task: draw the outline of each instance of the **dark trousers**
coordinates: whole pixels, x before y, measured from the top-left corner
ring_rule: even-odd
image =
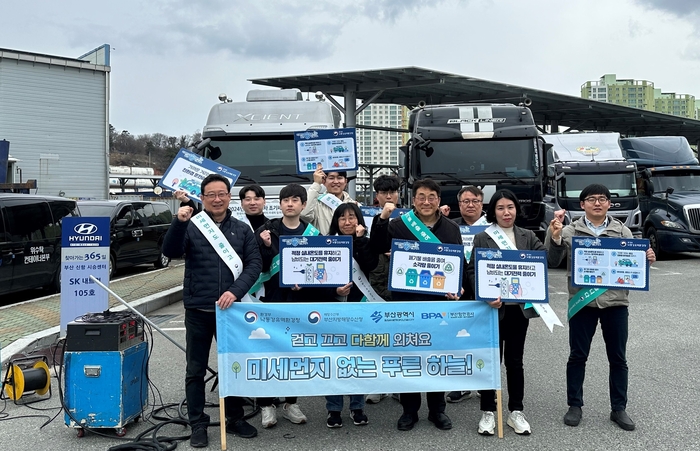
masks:
[[[186,340],[186,376],[185,383],[188,417],[191,427],[198,425],[207,426],[211,418],[204,412],[205,400],[205,381],[212,339],[216,337],[216,319],[215,312],[208,312],[192,309],[186,309],[185,316]],[[243,405],[243,399],[238,397],[226,397],[224,400],[227,419],[232,422],[244,417]]]
[[[405,413],[417,413],[421,405],[421,393],[400,393],[400,402]],[[438,413],[444,413],[446,404],[444,392],[428,392],[426,395],[429,412]]]
[[[585,368],[592,340],[599,320],[600,322],[609,365],[609,386],[611,410],[625,410],[627,403],[628,375],[628,368],[626,360],[626,345],[628,337],[628,318],[629,314],[627,306],[602,308],[584,307],[569,320],[569,335],[570,353],[567,365],[567,402],[569,406],[583,407],[583,386],[585,375]]]
[[[508,398],[508,411],[523,410],[524,386],[524,376],[523,361],[524,347],[529,321],[524,315],[520,305],[503,305],[504,313],[499,322],[500,352],[500,360],[505,363],[507,380]],[[480,407],[482,411],[495,411],[497,407],[494,389],[481,391]]]

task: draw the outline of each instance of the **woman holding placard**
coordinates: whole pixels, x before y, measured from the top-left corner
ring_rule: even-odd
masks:
[[[500,295],[496,300],[488,302],[493,308],[499,309],[499,325],[501,360],[505,363],[507,378],[509,415],[506,422],[518,434],[531,434],[531,429],[523,413],[524,381],[523,354],[529,319],[538,316],[534,309],[525,307],[524,303],[502,302]],[[545,250],[544,246],[532,231],[515,226],[516,217],[522,215],[520,204],[514,193],[509,190],[504,189],[496,191],[490,199],[485,217],[492,225],[485,231],[474,236],[474,250],[481,248],[512,250]],[[496,403],[494,390],[481,391],[481,409],[483,413],[477,432],[483,435],[493,435],[495,430],[495,417]],[[522,287],[517,283],[503,279],[501,290],[508,290],[516,298],[522,294]],[[467,273],[472,287],[475,291],[475,259],[473,253],[467,267]]]
[[[362,213],[357,205],[350,203],[345,203],[338,206],[335,210],[332,217],[328,235],[345,235],[353,237],[353,281],[343,286],[336,288],[336,294],[339,300],[350,302],[358,302],[368,297],[368,300],[381,299],[372,289],[367,276],[378,264],[378,253],[370,252],[369,239],[366,235],[366,227]],[[326,396],[328,414],[327,425],[330,428],[342,427],[342,420],[341,413],[343,406],[343,395]],[[359,426],[368,424],[368,419],[363,411],[365,403],[365,395],[350,395],[350,404],[351,416],[354,424]]]

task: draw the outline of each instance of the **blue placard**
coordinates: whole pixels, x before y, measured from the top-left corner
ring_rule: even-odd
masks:
[[[297,173],[314,173],[320,163],[325,172],[340,171],[350,171],[358,169],[357,162],[356,135],[355,127],[329,130],[310,130],[294,133],[297,162]]]
[[[471,301],[431,302],[350,303],[235,303],[228,309],[216,311],[218,336],[219,396],[314,396],[318,395],[500,389],[500,372],[497,311],[484,303]]]
[[[389,279],[389,289],[393,291],[416,292],[434,294],[460,293],[462,286],[462,273],[464,261],[463,253],[465,248],[461,245],[423,242],[393,239],[391,247],[391,257]]]
[[[336,287],[348,284],[352,279],[352,259],[353,253],[351,236],[281,236],[279,241],[280,269],[280,286],[291,287],[295,285],[302,287]]]
[[[110,236],[110,217],[65,217],[62,222],[60,328],[62,333],[66,333],[66,327],[68,323],[87,313],[102,312],[108,308],[108,293],[93,282],[88,276],[92,275],[104,284],[109,286]]]
[[[546,251],[524,250],[506,250],[475,248],[472,255],[475,260],[476,296],[477,300],[494,300],[500,297],[503,302],[533,303],[548,303],[548,280]]]
[[[235,184],[241,172],[196,154],[183,148],[178,153],[157,184],[171,191],[182,190],[186,191],[189,198],[201,203],[201,182],[207,176],[213,173],[219,174],[227,178],[230,182],[231,187]]]
[[[645,239],[589,237],[581,237],[573,236],[572,241],[572,282],[573,286],[648,291],[649,287],[648,270],[649,266],[646,256],[646,251],[649,247],[649,240]]]

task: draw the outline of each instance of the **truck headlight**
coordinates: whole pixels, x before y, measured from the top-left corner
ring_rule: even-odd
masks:
[[[683,229],[683,227],[679,224],[675,222],[666,220],[662,221],[661,220],[661,224],[666,227],[670,228],[679,229]]]

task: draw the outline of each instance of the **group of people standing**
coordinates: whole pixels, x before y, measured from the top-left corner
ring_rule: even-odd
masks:
[[[390,218],[398,205],[399,178],[381,175],[374,184],[381,212],[373,218],[369,238],[361,209],[346,191],[347,176],[345,172],[325,172],[319,167],[313,174],[314,183],[307,189],[298,184],[288,184],[278,193],[282,218],[267,219],[264,214],[265,192],[259,185],[247,185],[238,193],[247,219],[239,221],[232,216],[229,207],[231,187],[227,179],[216,174],[207,177],[201,184],[203,212],[219,230],[240,259],[242,270],[234,274],[206,238],[198,221],[192,221],[196,206],[184,201],[164,240],[162,253],[171,258],[185,256],[184,302],[187,352],[186,391],[189,421],[192,429],[190,442],[193,447],[207,447],[209,417],[204,411],[205,388],[204,381],[212,339],[216,335],[215,308],[225,309],[245,296],[261,274],[275,266],[279,258],[279,236],[319,234],[353,236],[353,256],[377,295],[387,301],[474,300],[475,282],[474,258],[464,265],[461,292],[432,295],[392,291],[388,287],[391,239],[419,241],[419,235],[399,218]],[[550,224],[543,244],[533,232],[514,225],[522,212],[518,198],[510,190],[499,190],[492,195],[484,216],[482,212],[484,193],[475,186],[464,187],[458,194],[460,217],[455,221],[447,217],[448,209],[441,207],[441,188],[431,179],[413,181],[411,218],[422,232],[433,236],[442,243],[463,245],[460,225],[489,225],[488,230],[474,236],[474,248],[546,250],[549,265],[556,266],[570,254],[572,236],[632,237],[630,230],[607,213],[610,203],[610,193],[604,185],[590,185],[581,192],[580,201],[586,215],[564,227],[564,211],[557,212]],[[628,304],[627,290],[607,290],[581,309],[569,322],[570,353],[566,371],[568,411],[564,418],[565,425],[578,426],[582,416],[585,365],[597,324],[601,323],[610,369],[611,420],[627,431],[636,427],[626,412],[627,394],[627,372],[626,355]],[[530,318],[538,316],[534,309],[497,299],[487,302],[498,310],[501,359],[506,367],[509,415],[506,422],[518,434],[530,434],[531,428],[523,413],[524,384],[523,353]],[[364,293],[352,282],[340,287],[279,287],[279,274],[274,274],[265,284],[262,302],[299,302],[360,301]],[[445,412],[446,402],[458,402],[472,396],[470,391],[427,392],[428,420],[441,430],[452,429],[452,422]],[[256,428],[244,420],[241,398],[226,397],[226,431],[249,439],[257,435]],[[404,411],[396,423],[399,430],[411,430],[419,419],[421,393],[403,393],[397,395]],[[480,434],[493,436],[495,429],[495,390],[480,391],[482,416],[477,428]],[[327,426],[334,429],[342,426],[343,395],[326,396]],[[283,417],[296,424],[308,422],[294,397],[286,397],[279,410]],[[364,395],[350,395],[350,416],[354,424],[359,426],[368,424]],[[278,408],[271,397],[257,399],[262,411],[262,426],[267,429],[276,425]],[[378,402],[387,395],[368,395],[368,402]],[[648,262],[656,261],[650,248],[647,253]],[[572,295],[577,291],[571,284],[569,267],[569,290]],[[179,192],[175,196],[186,201],[184,194]]]

